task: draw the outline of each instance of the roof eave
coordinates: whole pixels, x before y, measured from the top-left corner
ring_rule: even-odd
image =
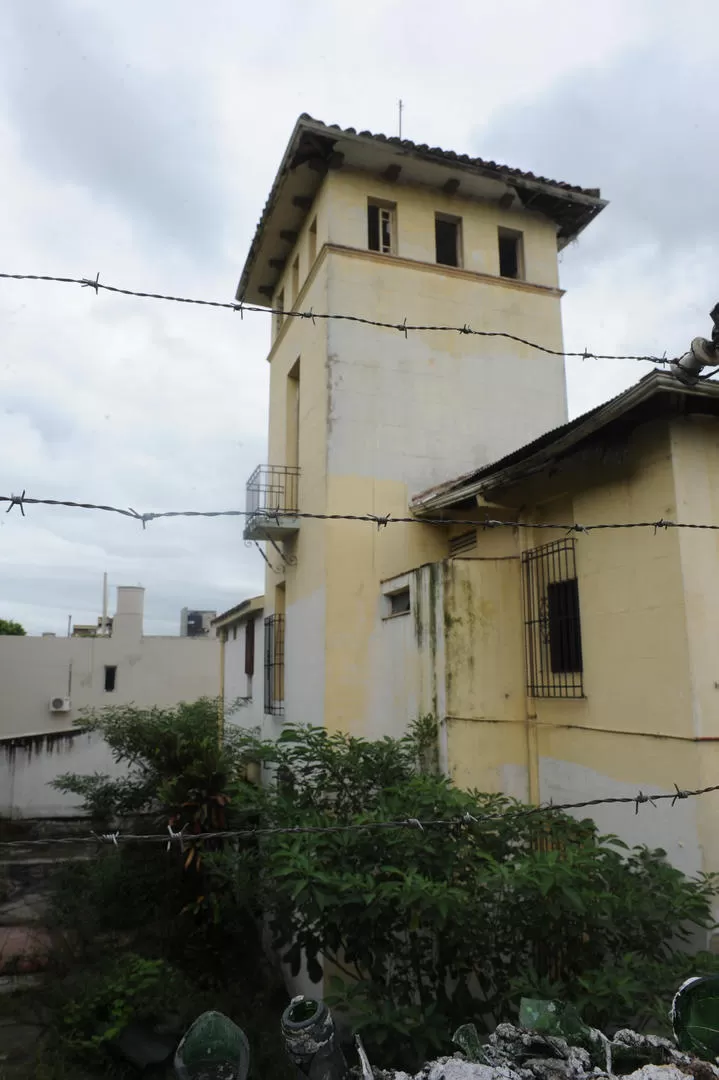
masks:
[[[284,185],[305,134],[313,135],[322,140],[350,142],[377,153],[389,150],[391,154],[404,160],[413,159],[457,172],[485,178],[514,189],[526,209],[535,209],[556,223],[559,250],[577,237],[607,204],[593,189],[580,190],[527,175],[518,175],[510,168],[469,159],[464,160],[459,156],[423,148],[406,140],[402,141],[331,127],[304,115],[297,120],[274,180],[249,250],[235,294],[236,301],[271,307],[271,298],[262,288],[262,282],[252,282],[260,251],[274,212],[281,198]],[[312,198],[317,193],[324,177],[321,172],[313,172],[304,179],[313,184]],[[561,206],[577,212],[566,215],[559,212]],[[547,202],[556,204],[554,213],[546,206]],[[279,280],[279,271],[272,282],[268,280],[267,287]],[[569,218],[563,225],[561,217]]]
[[[248,599],[222,613],[211,621],[211,625],[215,627],[220,628],[230,625],[234,622],[241,621],[263,609],[264,605],[264,595],[259,595]]]

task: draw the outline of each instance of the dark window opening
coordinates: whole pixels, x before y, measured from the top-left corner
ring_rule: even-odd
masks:
[[[522,237],[521,233],[500,229],[498,235],[500,276],[515,279],[520,279],[524,277],[522,262]]]
[[[436,216],[435,221],[436,263],[456,267],[460,265],[459,250],[459,220]]]
[[[579,594],[575,558],[575,539],[551,542],[522,554],[522,574],[528,695],[532,697],[554,697],[577,698],[583,696],[583,665]]]
[[[255,619],[249,619],[245,625],[245,674],[251,677],[254,673],[255,649]]]
[[[368,249],[387,254],[392,253],[393,247],[393,208],[389,206],[383,206],[373,203],[368,203]]]
[[[547,606],[550,659],[552,673],[566,673],[583,672],[579,614],[578,580],[574,578],[569,580],[547,584]]]
[[[111,692],[115,691],[116,685],[116,680],[117,666],[105,666],[104,671],[104,688],[105,692]]]
[[[410,612],[410,589],[407,587],[389,595],[389,615],[395,615],[405,614]]]

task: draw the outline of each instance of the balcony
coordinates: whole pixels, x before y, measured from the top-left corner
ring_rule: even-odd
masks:
[[[244,540],[283,540],[299,529],[298,502],[299,467],[260,465],[254,471],[246,484],[246,505],[247,515],[244,533]]]

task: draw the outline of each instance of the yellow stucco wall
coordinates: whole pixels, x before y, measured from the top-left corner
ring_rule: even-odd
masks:
[[[576,560],[580,604],[585,697],[578,699],[524,698],[525,672],[521,584],[516,554],[567,535],[566,529],[479,530],[476,554],[444,563],[447,701],[450,772],[460,785],[561,802],[653,791],[668,792],[714,784],[719,776],[719,663],[715,658],[719,563],[716,533],[687,530],[602,530],[576,534]],[[712,418],[648,422],[627,436],[619,464],[574,464],[504,493],[505,514],[513,502],[524,520],[584,524],[669,520],[719,522],[719,498],[714,477],[719,456],[719,424]],[[715,825],[716,801],[711,797],[643,808],[635,815],[631,807],[599,807],[590,811],[602,830],[619,833],[628,842],[646,842],[666,849],[672,861],[688,873],[719,869],[719,846]]]
[[[271,369],[269,463],[287,463],[287,378],[300,358],[300,508],[306,512],[406,516],[409,499],[418,491],[496,457],[567,418],[562,360],[546,357],[540,365],[535,353],[512,341],[446,333],[408,333],[339,321],[289,319],[277,330],[269,356]],[[286,263],[274,300],[284,293],[284,307],[360,315],[379,321],[500,328],[560,349],[562,341],[555,227],[535,213],[501,211],[497,205],[403,184],[389,184],[363,173],[345,169],[327,176]],[[380,529],[365,523],[304,521],[285,549],[291,565],[282,566],[271,550],[267,552],[281,573],[267,572],[268,614],[277,581],[286,581],[286,696],[288,717],[359,732],[376,733],[410,718],[390,716],[393,706],[376,691],[382,661],[381,582],[448,553],[445,531],[412,524]],[[392,257],[367,251],[367,198],[396,202],[396,249]],[[462,218],[462,269],[435,264],[434,216],[438,211]],[[497,229],[505,226],[522,231],[526,282],[499,278]],[[316,220],[316,261],[310,267],[308,226]],[[300,292],[294,301],[294,262],[298,255]],[[296,716],[291,699],[302,703]]]

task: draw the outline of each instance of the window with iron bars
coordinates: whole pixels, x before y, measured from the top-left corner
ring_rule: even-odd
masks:
[[[584,697],[582,648],[578,584],[575,554],[576,540],[570,538],[549,543],[522,553],[522,578],[524,607],[527,680],[527,692],[530,697],[579,698]]]
[[[277,614],[264,618],[264,646],[265,650],[264,667],[264,713],[279,716],[284,715],[284,654],[285,632],[285,615]]]

